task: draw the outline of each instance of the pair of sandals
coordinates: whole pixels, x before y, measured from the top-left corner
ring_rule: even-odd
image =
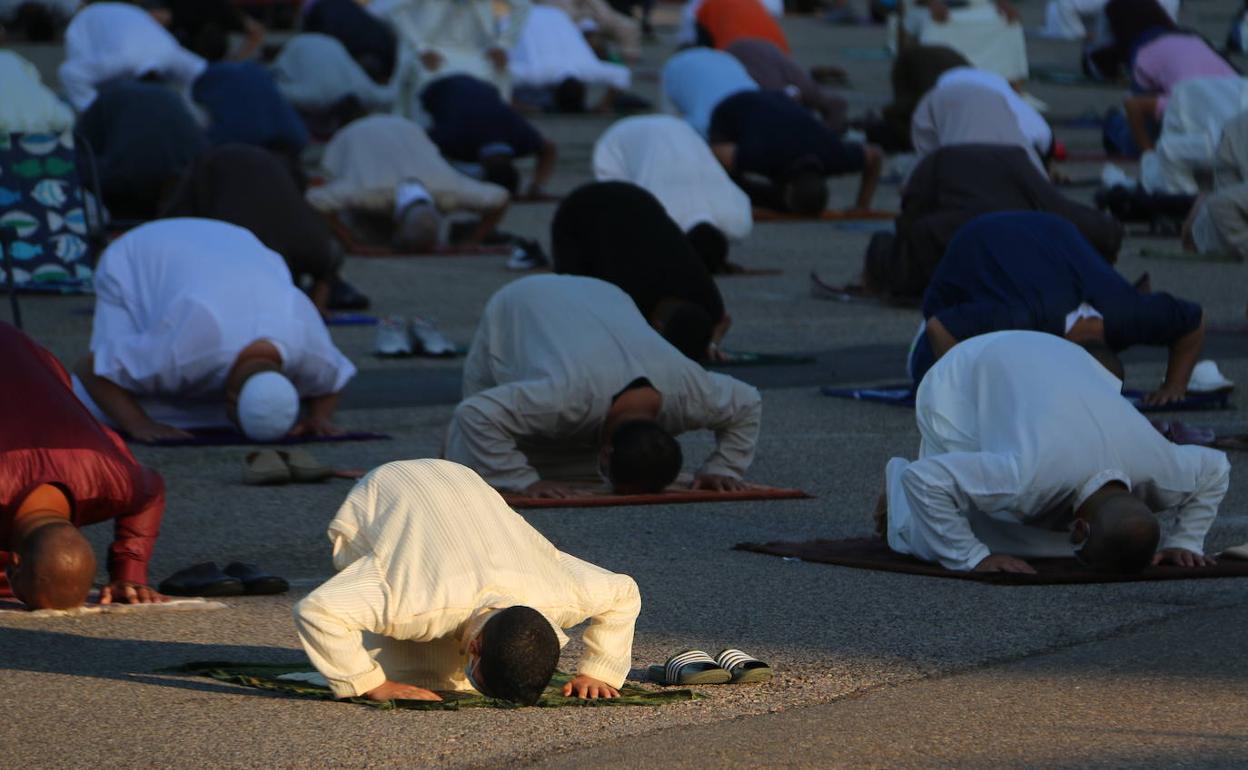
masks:
[[[774,672],[769,665],[740,650],[728,648],[721,651],[713,658],[702,650],[685,650],[672,656],[661,666],[650,666],[648,672],[650,681],[660,684],[671,685],[746,684],[764,682],[771,679]]]
[[[244,483],[252,485],[273,485],[293,482],[300,483],[314,483],[323,481],[333,475],[333,469],[319,462],[308,452],[300,449],[284,450],[266,449],[250,453],[246,456],[243,477]]]
[[[162,582],[157,589],[163,594],[177,596],[217,597],[249,595],[268,595],[284,593],[289,590],[289,582],[283,578],[269,573],[256,565],[232,561],[222,570],[213,562],[204,562],[178,571]]]

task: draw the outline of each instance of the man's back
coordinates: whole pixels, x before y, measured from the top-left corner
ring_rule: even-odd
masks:
[[[1180,464],[1179,457],[1211,452],[1201,447],[1181,447],[1171,444],[1121,394],[1121,382],[1082,348],[1057,336],[1027,331],[1008,331],[982,335],[957,344],[928,371],[916,394],[916,415],[922,436],[921,458],[959,452],[980,452],[1011,458],[1018,484],[1029,503],[1013,515],[1032,517],[1052,512],[1079,496],[1085,496],[1112,478],[1122,478],[1148,498],[1143,489],[1151,485],[1171,490],[1195,486],[1191,471],[1200,463]]]
[[[552,255],[554,272],[598,278],[618,286],[634,300],[641,313],[650,321],[661,300],[671,298],[693,302],[704,309],[713,324],[723,316],[723,302],[713,280],[683,233],[655,197],[639,186],[625,182],[588,183],[574,191],[561,203],[552,222]]]
[[[707,136],[713,110],[722,100],[740,91],[757,90],[758,86],[748,74],[742,64],[732,54],[705,48],[693,48],[677,53],[668,60],[662,71],[662,84],[666,98],[700,135]]]
[[[79,119],[79,129],[95,154],[106,199],[109,187],[115,184],[121,187],[151,179],[163,180],[177,174],[207,147],[207,139],[176,92],[162,84],[128,80],[115,82],[102,87],[99,95]]]
[[[965,225],[954,238],[933,275],[923,301],[924,317],[937,316],[955,338],[963,339],[985,331],[1027,329],[1064,335],[1067,315],[1086,302],[1105,316],[1105,341],[1116,350],[1135,344],[1165,344],[1200,324],[1200,307],[1163,293],[1141,294],[1096,253],[1070,222],[1055,215],[1038,212],[999,212],[979,217]]]
[[[731,179],[710,151],[705,141],[683,120],[669,115],[647,115],[626,118],[613,124],[596,143],[593,158],[595,178],[599,181],[626,181],[640,186],[658,198],[671,218],[685,231],[702,222],[710,222],[732,240],[747,237],[752,227],[752,213],[749,198]]]
[[[618,287],[594,278],[566,275],[531,276],[512,282],[496,293],[487,304],[472,348],[487,351],[495,384],[549,379],[575,392],[588,387],[605,403],[637,377],[649,377],[661,392],[693,372],[702,372],[701,367],[686,358],[650,327],[631,298]],[[466,387],[464,397],[474,394]]]

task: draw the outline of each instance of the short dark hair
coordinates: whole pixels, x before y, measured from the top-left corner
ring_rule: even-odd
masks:
[[[566,77],[554,90],[554,105],[557,111],[563,113],[583,113],[586,108],[586,88],[583,82],[573,77]]]
[[[729,247],[728,239],[720,229],[707,222],[700,222],[686,232],[686,238],[709,272],[714,274],[725,272]]]
[[[1096,339],[1091,339],[1079,343],[1094,359],[1121,381],[1125,380],[1125,367],[1117,354],[1104,340]]]
[[[476,679],[484,695],[517,703],[524,706],[536,705],[553,676],[560,656],[560,646],[556,635],[549,621],[534,609],[524,606],[512,606],[497,612],[485,623],[480,634],[480,659]]]
[[[35,2],[27,2],[19,6],[16,12],[11,26],[16,29],[22,29],[27,40],[31,42],[53,42],[57,32],[57,22],[52,13],[48,8]]]
[[[825,178],[821,170],[814,168],[803,166],[790,173],[783,184],[782,199],[787,211],[799,214],[811,215],[820,213],[826,208],[829,195]]]
[[[1081,560],[1097,571],[1120,573],[1133,573],[1142,571],[1150,565],[1160,540],[1161,532],[1157,518],[1143,501],[1126,492],[1108,500],[1090,515],[1088,540],[1079,554]]]
[[[611,451],[608,472],[614,490],[640,494],[661,492],[677,478],[683,464],[683,454],[677,441],[653,420],[638,419],[625,422],[616,428],[611,437]]]
[[[661,304],[655,319],[661,328],[660,332],[664,339],[688,358],[700,362],[705,360],[711,340],[714,321],[703,307],[693,302],[670,300]]]
[[[481,162],[484,180],[490,183],[498,185],[508,190],[511,195],[515,196],[520,186],[520,175],[511,157],[504,154],[499,154],[484,158]]]

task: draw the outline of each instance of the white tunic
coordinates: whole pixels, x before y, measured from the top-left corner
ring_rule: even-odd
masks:
[[[165,219],[142,225],[119,238],[104,251],[95,274],[96,304],[91,341],[95,374],[139,396],[174,396],[189,400],[221,401],[225,378],[240,352],[256,340],[270,340],[282,355],[282,371],[304,398],[339,392],[357,370],[334,346],[321,318],[307,296],[294,283],[282,257],[264,246],[250,231],[224,222],[202,219]]]
[[[1043,117],[1034,107],[1019,96],[1004,78],[995,73],[971,67],[958,67],[947,71],[938,78],[935,88],[940,88],[957,84],[969,84],[981,86],[1001,94],[1016,117],[1023,135],[1031,142],[1037,153],[1043,156],[1047,153],[1053,141],[1052,129]]]
[[[1170,444],[1120,393],[1121,383],[1080,347],[1053,335],[1024,330],[985,334],[956,344],[925,376],[917,393],[916,416],[922,437],[919,460],[911,463],[896,457],[887,465],[888,541],[892,549],[957,570],[970,570],[992,552],[1028,557],[1073,555],[1068,533],[1075,509],[1108,481],[1122,482],[1157,513],[1174,515],[1163,535],[1162,547],[1202,552],[1204,539],[1229,484],[1230,466],[1224,454],[1208,448]]]
[[[320,163],[330,178],[327,184],[309,189],[306,198],[319,211],[334,211],[346,208],[357,208],[387,213],[393,210],[397,188],[405,182],[419,182],[430,194],[441,211],[446,212],[457,210],[486,211],[506,204],[510,196],[504,187],[472,179],[449,165],[421,127],[402,117],[391,115],[374,115],[354,121],[337,132],[327,146]]]
[[[60,65],[59,76],[69,101],[81,113],[96,99],[96,85],[121,77],[138,77],[154,72],[182,88],[188,88],[204,71],[206,63],[202,58],[181,47],[173,36],[144,10],[128,3],[101,2],[88,4],[72,19],[65,33],[65,61]]]
[[[634,623],[641,607],[636,582],[559,551],[514,511],[471,470],[450,462],[432,459],[388,463],[359,480],[328,527],[336,575],[294,606],[295,624],[306,652],[338,697],[359,696],[389,679],[437,690],[471,690],[464,673],[467,628],[485,611],[519,605],[538,610],[551,623],[562,645],[568,641],[562,630],[590,621],[583,635],[585,648],[577,672],[619,687],[630,669]]]
[[[438,78],[454,74],[467,74],[494,84],[506,100],[511,97],[511,85],[507,70],[498,71],[486,54],[495,47],[510,52],[518,39],[531,5],[529,0],[507,0],[508,15],[505,20],[496,16],[494,0],[397,0],[385,4],[383,15],[394,27],[403,46],[396,76],[398,87],[398,112],[409,117],[420,116],[419,94],[425,85]],[[427,72],[419,58],[426,52],[436,52],[443,60],[437,70]]]
[[[700,471],[741,479],[752,460],[761,420],[761,399],[756,389],[723,374],[709,372],[680,353],[649,326],[630,297],[614,285],[592,278],[562,275],[542,275],[520,279],[499,290],[487,304],[464,367],[464,399],[456,409],[447,436],[445,457],[473,468],[497,489],[520,490],[541,479],[530,453],[552,452],[583,459],[593,469],[602,423],[615,396],[640,377],[648,380],[663,397],[657,422],[671,434],[706,428],[716,433],[717,446]]]
[[[1024,29],[1020,22],[1008,22],[991,0],[970,0],[967,6],[951,9],[947,20],[939,23],[933,20],[927,8],[916,5],[910,0],[903,0],[905,6],[903,23],[907,33],[918,39],[922,45],[940,45],[952,48],[965,56],[975,67],[997,73],[1010,82],[1028,78],[1029,70]],[[895,45],[896,33],[891,27],[887,32],[890,46]],[[890,16],[890,24],[895,25],[895,16]]]
[[[1179,194],[1194,195],[1200,191],[1197,176],[1212,169],[1216,150],[1224,125],[1241,112],[1248,109],[1248,79],[1233,76],[1192,78],[1176,85],[1168,101],[1162,120],[1162,130],[1154,151],[1145,152],[1140,161],[1140,181],[1146,191],[1157,194]]]
[[[340,41],[331,36],[318,33],[302,33],[292,37],[285,44],[272,66],[272,73],[279,90],[294,106],[305,109],[323,109],[331,107],[348,95],[355,95],[366,109],[376,109],[390,104],[394,98],[393,89],[379,84],[372,80],[352,57]]]
[[[711,223],[730,239],[739,240],[749,236],[753,223],[750,199],[732,180],[714,156],[703,138],[682,119],[667,115],[647,115],[622,119],[611,126],[596,143],[593,154],[593,168],[596,181],[628,181],[645,189],[658,198],[671,218],[685,231],[702,222]]]
[[[530,9],[523,30],[511,51],[509,66],[515,85],[540,88],[556,86],[568,78],[573,78],[588,84],[598,84],[621,89],[629,88],[631,73],[627,67],[600,60],[589,45],[581,31],[566,12],[556,7],[538,5]]]
[[[27,133],[58,133],[74,126],[74,117],[72,110],[44,85],[35,66],[15,52],[8,50],[0,50],[0,103],[0,132]]]

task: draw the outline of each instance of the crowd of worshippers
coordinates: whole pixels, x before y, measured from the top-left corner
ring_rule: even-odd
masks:
[[[892,101],[882,110],[851,121],[846,103],[793,58],[771,1],[691,0],[682,13],[681,47],[661,68],[665,113],[620,118],[594,144],[591,181],[562,198],[550,224],[551,274],[521,276],[486,302],[463,368],[462,396],[446,430],[441,457],[383,464],[358,482],[328,526],[336,575],[295,605],[295,625],[308,656],[337,697],[437,699],[436,690],[468,690],[531,705],[550,682],[569,628],[590,621],[569,695],[615,698],[628,672],[640,597],[634,581],[560,552],[507,504],[506,495],[568,499],[604,483],[614,494],[657,494],[673,486],[688,465],[677,435],[706,429],[715,442],[687,485],[710,493],[743,491],[761,433],[762,400],[757,388],[710,370],[733,323],[714,276],[733,271],[730,245],[750,236],[755,208],[815,217],[828,208],[869,210],[887,153],[913,153],[894,230],[870,238],[859,291],[920,305],[922,318],[905,364],[915,386],[920,459],[888,461],[873,523],[892,549],[955,570],[1030,572],[1029,557],[1074,557],[1092,569],[1128,573],[1159,564],[1205,566],[1204,541],[1228,487],[1230,464],[1218,450],[1170,443],[1121,394],[1125,372],[1117,353],[1135,344],[1169,347],[1167,372],[1145,402],[1162,406],[1184,398],[1201,352],[1206,322],[1200,305],[1126,281],[1113,267],[1124,235],[1120,220],[1064,197],[1052,179],[1058,138],[1022,85],[1028,74],[1023,28],[1008,2],[926,0],[891,18]],[[79,527],[114,521],[101,603],[162,601],[146,575],[166,503],[162,477],[137,462],[125,442],[187,441],[200,429],[234,429],[256,442],[338,434],[337,400],[357,369],[335,346],[323,320],[332,309],[366,307],[368,300],[343,280],[344,237],[414,253],[494,244],[510,201],[543,196],[559,155],[524,111],[646,111],[627,88],[649,23],[649,2],[615,1],[312,0],[303,4],[298,33],[271,47],[263,25],[225,2],[87,3],[63,0],[0,5],[8,35],[64,40],[60,98],[16,52],[0,51],[0,129],[11,134],[75,130],[95,158],[103,206],[120,235],[101,253],[92,278],[96,301],[89,347],[68,369],[18,328],[0,322],[0,355],[8,365],[0,407],[0,587],[32,609],[72,609],[88,599],[97,562]],[[1199,251],[1248,253],[1248,91],[1236,70],[1202,38],[1177,26],[1177,5],[1145,0],[1051,0],[1047,33],[1087,40],[1082,64],[1091,78],[1128,73],[1134,91],[1106,127],[1106,147],[1143,154],[1138,192],[1189,195],[1185,241]],[[853,200],[830,201],[827,176],[860,175]],[[325,144],[314,172],[302,163],[309,142]],[[533,158],[531,177],[522,181],[516,159]]]

